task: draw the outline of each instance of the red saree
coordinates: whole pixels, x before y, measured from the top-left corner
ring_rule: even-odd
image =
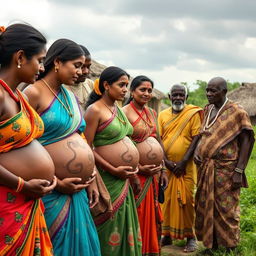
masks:
[[[22,255],[26,256],[39,255],[52,255],[52,246],[46,226],[45,220],[43,215],[44,207],[42,202],[40,199],[34,200],[29,199],[21,193],[18,193],[6,186],[0,185],[0,255]],[[14,116],[6,120],[0,122],[0,153],[3,154],[10,151],[27,145],[33,140],[41,136],[44,129],[43,122],[39,116],[24,98],[21,92],[17,90],[18,99],[14,99],[20,103],[21,111]],[[1,79],[0,83],[9,93],[8,87]]]
[[[142,255],[147,256],[160,255],[160,244],[161,232],[162,214],[160,206],[158,200],[158,184],[157,180],[155,176],[148,177],[143,175],[138,174],[138,179],[139,177],[142,189],[139,195],[135,196],[136,203],[138,215],[141,230],[142,242]],[[156,113],[152,110],[145,107],[142,113],[138,113],[139,117],[132,125],[134,127],[134,131],[131,137],[133,141],[137,143],[141,143],[149,137],[157,138],[156,117]],[[130,104],[136,113],[137,111],[132,102]]]

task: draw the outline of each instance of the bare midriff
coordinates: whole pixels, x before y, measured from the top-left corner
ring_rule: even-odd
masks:
[[[62,140],[45,146],[45,148],[49,153],[54,162],[55,168],[55,175],[60,179],[75,177],[82,178],[82,183],[86,181],[92,175],[94,168],[95,164],[94,157],[93,153],[90,147],[87,143],[78,133],[75,133],[70,136]]]
[[[98,154],[108,162],[115,167],[122,166],[130,166],[134,168],[135,170],[138,165],[139,161],[139,155],[138,151],[136,147],[128,137],[124,137],[123,139],[113,144],[96,147],[95,150]]]
[[[140,143],[137,143],[137,148],[139,152],[140,156],[140,164],[143,165],[150,165],[154,164],[157,166],[161,164],[164,156],[162,148],[158,141],[153,137],[148,137],[147,139]]]
[[[53,178],[54,174],[54,164],[50,156],[43,146],[36,140],[33,140],[31,143],[23,147],[16,149],[14,149],[8,152],[0,154],[0,162],[2,166],[12,173],[16,175],[21,177],[26,180],[37,179],[45,179],[51,182]]]

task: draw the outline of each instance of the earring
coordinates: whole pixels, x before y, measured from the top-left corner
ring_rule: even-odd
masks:
[[[54,70],[57,74],[58,70],[58,67],[56,66],[54,66]]]

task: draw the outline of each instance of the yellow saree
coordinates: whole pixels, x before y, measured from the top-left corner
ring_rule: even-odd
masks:
[[[168,172],[169,184],[165,192],[165,201],[161,206],[164,218],[162,226],[162,235],[170,236],[175,239],[183,239],[186,237],[193,237],[194,235],[193,229],[195,216],[194,211],[194,195],[196,182],[196,167],[192,159],[190,159],[186,167],[186,174],[178,179],[173,173]],[[172,113],[172,107],[160,112],[158,119],[159,131],[164,147],[165,153],[168,159],[174,162],[178,162],[182,160],[192,141],[193,137],[199,134],[201,123],[200,113],[203,112],[201,108],[191,105],[186,105],[184,109],[180,113],[176,114]]]

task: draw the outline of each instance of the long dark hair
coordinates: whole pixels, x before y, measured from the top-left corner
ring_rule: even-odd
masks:
[[[101,73],[99,80],[99,89],[102,94],[104,94],[105,90],[103,84],[105,81],[110,85],[117,81],[118,81],[119,78],[124,75],[128,76],[128,78],[130,77],[128,73],[122,69],[118,67],[112,66],[108,67]],[[88,100],[85,107],[86,108],[98,100],[103,96],[101,95],[99,95],[93,90],[89,96]]]
[[[87,60],[87,58],[91,59],[91,55],[89,51],[85,46],[81,45],[79,45],[82,49],[86,58]]]
[[[45,71],[41,74],[39,79],[45,77],[50,70],[54,67],[54,60],[57,59],[64,63],[64,62],[78,58],[85,55],[83,50],[82,49],[78,44],[71,40],[67,39],[58,39],[51,45],[47,52],[46,57],[44,64]]]
[[[41,52],[44,48],[47,42],[46,39],[38,30],[31,26],[26,24],[17,24],[19,23],[8,26],[4,32],[0,33],[0,60],[1,68],[8,67],[10,64],[14,53],[20,51],[18,50],[23,50],[25,55],[28,60],[32,58],[35,55]]]
[[[146,81],[151,83],[152,87],[153,88],[154,88],[154,84],[152,80],[146,76],[142,75],[135,77],[132,81],[130,87],[130,91],[131,92],[135,91],[137,87],[139,87],[140,86],[142,82]],[[125,105],[129,104],[132,100],[132,97],[131,93],[130,93],[130,97],[128,99],[125,103],[124,105]]]

